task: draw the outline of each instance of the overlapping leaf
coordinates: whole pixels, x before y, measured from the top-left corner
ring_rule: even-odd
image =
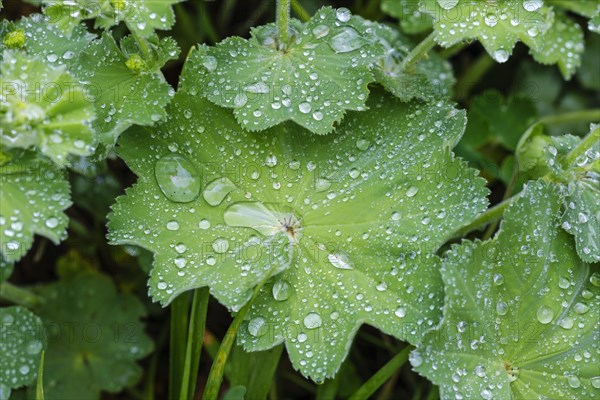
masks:
[[[516,42],[521,41],[529,47],[534,58],[539,62],[546,64],[557,64],[566,79],[570,78],[579,66],[584,48],[582,29],[576,23],[568,18],[559,10],[555,11],[551,4],[547,4],[542,0],[509,0],[498,2],[493,2],[474,0],[422,0],[422,10],[433,16],[437,42],[445,48],[465,40],[475,39],[481,42],[491,56],[498,62],[506,62],[511,54]]]
[[[53,66],[47,61],[31,57],[24,52],[5,50],[1,66],[2,97],[0,103],[0,116],[2,120],[0,131],[0,141],[5,147],[33,148],[48,156],[59,165],[65,165],[68,154],[79,155],[89,155],[94,149],[94,134],[90,125],[96,116],[83,88],[78,82],[66,69],[64,65]]]
[[[398,19],[401,27],[403,31],[409,34],[419,34],[432,28],[432,20],[430,16],[420,10],[420,0],[381,0],[381,9],[388,14]]]
[[[43,332],[42,320],[34,314],[19,305],[12,307],[0,308],[0,357],[2,364],[0,371],[0,397],[4,400],[9,398],[12,390],[31,383],[35,379],[40,362],[41,352],[47,342]]]
[[[65,237],[68,218],[63,212],[71,203],[68,183],[64,172],[60,170],[49,162],[37,159],[35,155],[29,153],[18,157],[0,166],[0,177],[2,184],[2,188],[0,196],[0,252],[3,259],[8,262],[18,261],[32,245],[34,234],[42,235],[57,243]]]
[[[101,391],[118,392],[125,387],[133,384],[140,378],[142,371],[135,361],[146,356],[152,349],[152,342],[143,331],[143,325],[139,319],[145,315],[145,309],[139,300],[130,294],[119,294],[110,280],[106,276],[90,273],[83,273],[44,287],[40,294],[42,300],[37,311],[47,327],[48,346],[45,357],[44,377],[44,386],[45,398],[49,400],[62,400],[99,399]]]
[[[140,179],[118,200],[108,221],[112,243],[135,243],[156,253],[149,284],[152,297],[166,305],[184,290],[210,285],[211,293],[231,310],[238,310],[250,297],[253,287],[264,278],[277,275],[264,286],[240,332],[240,341],[247,350],[263,350],[285,342],[294,366],[317,381],[335,373],[346,354],[354,333],[363,322],[413,342],[439,319],[440,281],[436,278],[438,263],[433,254],[452,232],[486,207],[484,182],[466,165],[452,157],[450,150],[463,134],[465,115],[442,102],[430,105],[406,104],[380,93],[369,103],[370,113],[352,113],[332,136],[316,136],[294,124],[285,124],[257,136],[241,130],[229,111],[215,106],[195,94],[189,70],[169,111],[170,118],[154,132],[133,128],[120,139],[119,152]]]
[[[561,197],[552,185],[534,182],[527,186],[524,193],[507,211],[499,233],[492,241],[468,243],[453,247],[443,262],[442,274],[446,288],[446,297],[443,320],[439,328],[429,333],[410,358],[415,370],[441,387],[442,398],[449,399],[459,397],[471,399],[596,398],[600,387],[600,370],[598,362],[600,281],[597,268],[584,263],[577,255],[570,237],[560,226]]]
[[[78,60],[78,78],[86,83],[86,87],[94,105],[97,115],[94,127],[102,144],[106,146],[112,146],[120,133],[133,124],[144,125],[151,125],[166,116],[164,108],[171,99],[172,89],[161,74],[160,69],[167,60],[177,57],[179,50],[172,39],[167,39],[151,44],[151,55],[147,58],[140,56],[131,38],[126,38],[121,41],[122,50],[118,46],[110,34],[103,34],[101,38],[86,49]]]
[[[370,69],[374,61],[383,54],[383,49],[370,34],[370,22],[351,15],[348,9],[342,8],[337,10],[328,7],[320,9],[306,24],[293,20],[290,43],[280,43],[276,26],[271,24],[253,29],[249,40],[231,36],[213,47],[200,47],[191,58],[191,68],[198,70],[195,92],[201,92],[212,102],[221,106],[233,108],[238,122],[248,130],[263,130],[285,121],[291,120],[318,134],[324,134],[332,131],[334,123],[341,121],[345,110],[363,110],[369,93],[367,86],[374,79]]]
[[[52,21],[64,30],[69,31],[78,25],[80,21],[88,19],[95,19],[95,26],[106,29],[123,22],[127,24],[128,28],[141,37],[151,37],[156,30],[165,30],[171,28],[175,22],[175,18],[172,6],[184,0],[76,0],[66,2],[62,0],[42,0],[44,7],[44,12],[50,17]]]

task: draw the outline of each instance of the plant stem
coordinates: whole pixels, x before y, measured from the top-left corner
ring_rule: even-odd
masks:
[[[495,64],[495,61],[489,56],[487,52],[484,52],[462,75],[458,80],[456,85],[457,93],[457,99],[462,100],[467,98],[470,92],[477,84]]]
[[[230,325],[221,343],[210,370],[202,400],[216,400],[218,396],[223,378],[225,366],[240,327],[246,315],[260,291],[262,287],[271,276],[272,268],[262,281],[255,287],[251,298],[239,311]]]
[[[23,306],[29,308],[33,308],[39,302],[39,298],[34,294],[28,290],[18,287],[8,282],[4,282],[0,284],[0,298],[4,299],[12,303]]]
[[[182,378],[182,383],[179,396],[180,400],[193,399],[195,398],[196,385],[205,327],[207,309],[209,298],[209,292],[207,287],[195,289],[194,292],[189,320],[186,349],[184,366]]]
[[[280,42],[283,46],[287,45],[289,38],[289,30],[290,8],[290,0],[278,0],[277,5],[277,23]]]
[[[456,231],[451,237],[451,239],[460,238],[472,231],[482,228],[488,224],[501,218],[503,214],[506,209],[519,194],[518,194],[488,209],[469,224],[466,226]]]
[[[570,112],[549,116],[544,117],[539,120],[539,123],[548,124],[561,124],[577,122],[589,122],[600,121],[600,109],[588,109],[590,110],[585,110]]]
[[[595,145],[598,145],[600,140],[600,126],[598,126],[583,139],[579,145],[568,154],[565,158],[562,165],[566,168],[572,165],[582,155]]]
[[[36,385],[36,394],[35,399],[38,400],[44,400],[43,378],[44,362],[45,357],[45,353],[43,350],[41,353],[41,358],[37,376]]]
[[[128,22],[127,26],[132,36],[135,40],[143,55],[145,59],[149,60],[152,58],[150,52],[146,39],[139,36],[136,30],[135,30],[131,28],[129,23]]]
[[[306,22],[310,19],[310,15],[306,9],[302,6],[298,0],[291,0],[291,6],[293,10],[298,17],[302,22]]]
[[[180,399],[180,391],[182,384],[183,369],[186,357],[186,352],[187,334],[189,319],[189,298],[188,293],[183,293],[176,298],[170,306],[171,312],[170,332],[169,371],[169,399]]]
[[[470,45],[470,43],[466,42],[462,42],[451,47],[447,48],[444,49],[439,52],[439,56],[444,59],[448,59],[459,53],[464,49]]]
[[[433,32],[429,35],[422,41],[406,56],[402,62],[401,66],[401,70],[405,71],[409,70],[412,66],[421,60],[421,59],[426,57],[428,52],[436,45],[435,38],[435,34]]]
[[[395,373],[408,359],[409,352],[415,347],[411,346],[407,346],[397,354],[358,389],[350,398],[350,400],[362,400],[367,399]]]

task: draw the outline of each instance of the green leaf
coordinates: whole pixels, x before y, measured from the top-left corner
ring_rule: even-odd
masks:
[[[136,297],[130,294],[119,294],[107,276],[91,273],[85,273],[45,286],[40,293],[41,299],[38,313],[44,321],[49,344],[46,352],[44,378],[45,397],[50,400],[85,399],[99,399],[101,390],[115,393],[137,382],[143,371],[135,362],[145,356],[152,350],[152,342],[143,331],[143,325],[140,320],[146,313],[144,307]]]
[[[126,23],[129,29],[141,37],[146,38],[152,36],[156,30],[169,30],[175,22],[175,17],[172,6],[184,0],[79,0],[66,3],[62,0],[42,0],[44,11],[52,21],[63,29],[69,31],[81,21],[88,19],[96,19],[95,26],[101,28],[108,29],[122,22]]]
[[[210,285],[211,294],[231,310],[238,311],[249,299],[253,288],[267,276],[279,274],[263,287],[239,333],[240,342],[248,350],[263,351],[285,341],[294,367],[317,381],[333,375],[346,355],[354,333],[363,322],[415,343],[423,329],[433,326],[439,317],[440,283],[436,278],[438,265],[434,252],[457,228],[467,223],[486,206],[484,181],[450,152],[464,131],[465,115],[442,102],[429,105],[403,103],[393,97],[377,94],[369,103],[370,113],[351,113],[334,135],[315,136],[293,124],[286,124],[256,136],[240,129],[230,112],[212,105],[196,95],[180,89],[168,111],[170,118],[153,133],[133,128],[120,139],[119,153],[140,179],[118,199],[108,222],[112,244],[137,244],[156,253],[149,284],[151,296],[165,305],[185,290]]]
[[[0,257],[0,283],[1,283],[9,279],[12,273],[14,268],[14,264],[10,262],[4,261],[3,257],[4,256]]]
[[[46,339],[42,332],[43,327],[40,318],[25,308],[20,306],[0,308],[0,332],[2,340],[0,340],[0,357],[2,364],[0,371],[0,399],[8,400],[12,389],[18,388],[31,383],[35,380],[40,361],[41,352],[46,345]]]
[[[600,34],[600,13],[599,11],[596,15],[591,18],[588,22],[588,29],[593,32]]]
[[[143,59],[135,53],[125,54],[117,45],[111,35],[105,33],[82,53],[78,61],[79,71],[79,78],[87,83],[86,87],[93,98],[93,102],[97,117],[94,127],[98,134],[100,143],[106,146],[113,146],[119,134],[133,124],[142,125],[151,125],[166,116],[164,106],[170,102],[172,95],[172,89],[159,71],[166,59],[176,57],[178,53],[174,47],[172,39],[165,39],[152,48],[167,49],[170,55],[166,56],[162,50],[155,50],[151,59]],[[138,70],[127,65],[132,56],[137,56],[145,67]],[[132,51],[131,39],[124,38],[122,42],[126,50]]]
[[[484,242],[465,242],[448,252],[443,262],[442,273],[446,289],[444,317],[440,326],[428,334],[410,358],[414,369],[441,387],[442,398],[461,397],[471,399],[596,398],[600,385],[598,351],[599,335],[597,324],[600,308],[598,278],[591,279],[596,286],[590,284],[591,271],[598,271],[580,260],[569,237],[560,227],[561,195],[550,185],[533,181],[528,184],[522,196],[507,209],[499,232],[494,239]]]
[[[65,165],[69,154],[76,155],[88,155],[94,151],[94,134],[91,128],[91,123],[95,117],[93,108],[83,88],[71,74],[66,70],[66,66],[52,66],[47,62],[29,56],[23,52],[15,51],[4,51],[1,65],[2,99],[0,106],[0,115],[2,119],[2,127],[0,141],[5,147],[22,148],[35,148],[59,165]]]
[[[69,218],[62,212],[71,205],[69,194],[69,185],[66,179],[65,173],[47,161],[37,160],[33,154],[26,154],[14,160],[3,165],[0,169],[0,178],[2,182],[2,190],[0,196],[0,250],[2,258],[9,263],[20,260],[32,245],[34,234],[39,234],[57,243],[64,239]]]
[[[583,33],[579,25],[567,17],[560,11],[555,14],[553,7],[547,5],[541,0],[508,0],[500,2],[493,2],[474,0],[423,0],[422,9],[430,14],[434,19],[434,27],[437,42],[446,48],[463,41],[473,39],[480,41],[490,55],[498,62],[502,63],[507,61],[517,41],[521,41],[528,46],[536,61],[546,64],[557,64],[565,78],[569,79],[581,63],[581,54],[584,48]]]
[[[290,119],[317,134],[326,134],[332,130],[335,123],[341,121],[346,110],[364,110],[369,93],[367,85],[374,80],[370,69],[373,62],[383,54],[383,49],[370,33],[371,24],[361,18],[352,16],[346,8],[336,10],[326,6],[320,10],[305,24],[292,20],[293,35],[289,43],[278,43],[277,28],[272,24],[252,29],[250,40],[231,36],[213,47],[202,46],[195,51],[188,62],[190,82],[186,83],[192,92],[201,92],[212,102],[220,106],[233,108],[238,122],[245,128],[251,130],[263,130]]]
[[[545,0],[548,4],[562,8],[573,12],[586,17],[590,18],[597,14],[600,9],[600,3],[596,0],[580,0],[576,1],[568,0]]]
[[[434,20],[434,30],[436,34],[436,41],[445,48],[469,39],[475,39],[481,42],[491,56],[498,62],[506,62],[511,54],[516,42],[520,40],[531,47],[535,42],[535,37],[551,28],[554,14],[551,8],[544,5],[542,0],[508,0],[500,2],[491,2],[475,0],[422,0],[422,9],[430,14]]]
[[[23,29],[26,39],[24,49],[29,55],[38,56],[53,66],[66,64],[71,67],[77,59],[78,55],[87,47],[96,36],[88,32],[84,24],[76,25],[70,34],[66,34],[50,21],[49,17],[39,14],[34,14],[23,18],[16,23],[16,29]]]
[[[230,386],[242,386],[246,388],[246,397],[249,399],[266,399],[273,384],[274,377],[278,367],[283,346],[278,346],[266,351],[249,353],[239,346],[234,346],[225,369],[225,373],[229,382]],[[259,364],[262,368],[256,368]]]
[[[584,35],[579,25],[574,21],[568,18],[562,13],[557,13],[552,28],[539,35],[536,42],[537,46],[531,48],[530,52],[535,60],[542,64],[557,64],[562,74],[566,79],[570,79],[574,74],[581,64],[581,60],[584,49]]]
[[[579,82],[584,88],[600,92],[600,74],[596,74],[600,68],[600,57],[597,56],[600,54],[600,35],[589,35],[587,39],[586,50],[582,58],[582,63],[581,67],[578,71],[577,76]]]
[[[412,68],[405,70],[401,63],[414,46],[408,39],[395,30],[383,24],[374,24],[373,30],[376,37],[386,50],[386,55],[376,62],[373,72],[377,82],[381,84],[388,91],[404,101],[409,101],[415,98],[428,101],[449,97],[455,81],[451,65],[433,52],[429,57],[419,62]]]
[[[417,34],[422,33],[432,28],[432,21],[430,16],[420,10],[419,4],[419,0],[382,0],[381,5],[382,11],[398,19],[402,30],[408,34]]]
[[[223,396],[222,400],[244,400],[246,395],[246,387],[242,386],[243,385],[239,385],[237,386],[231,387]]]

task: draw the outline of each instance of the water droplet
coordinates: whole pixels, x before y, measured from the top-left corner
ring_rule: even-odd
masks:
[[[417,350],[413,350],[409,355],[409,360],[412,366],[416,368],[420,366],[423,362],[423,360],[421,354]]]
[[[58,219],[56,218],[52,217],[47,220],[46,221],[45,223],[47,227],[53,229],[51,228],[56,228],[58,225]]]
[[[53,62],[52,63],[57,61],[59,57],[55,54],[53,53],[51,53],[46,56],[48,57],[46,57],[49,62]]]
[[[182,243],[180,243],[175,246],[176,253],[183,254],[187,249],[186,245]]]
[[[571,317],[563,317],[559,322],[559,324],[562,328],[567,329],[567,330],[572,328],[574,324],[574,319]]]
[[[384,282],[382,282],[375,286],[378,291],[386,291],[388,287],[386,283]]]
[[[262,202],[237,202],[228,207],[224,214],[224,221],[228,226],[237,227],[246,227],[255,229],[260,233],[266,236],[271,236],[281,232],[280,225],[281,225],[279,215],[274,211],[268,208]]]
[[[573,388],[578,388],[581,386],[581,382],[580,381],[576,376],[570,375],[567,379],[569,386],[571,386]]]
[[[185,203],[193,201],[198,195],[200,191],[200,182],[199,175],[195,166],[185,157],[177,153],[172,153],[161,158],[155,165],[155,176],[160,189],[167,198],[174,202]]]
[[[331,264],[336,268],[340,269],[349,270],[353,269],[353,264],[350,259],[348,255],[344,253],[339,252],[337,253],[332,253],[328,255],[328,259]]]
[[[502,285],[504,282],[504,278],[502,274],[496,273],[498,274],[494,274],[493,279],[494,284],[498,286]]]
[[[538,321],[543,324],[547,324],[551,322],[554,316],[554,314],[553,310],[552,310],[546,306],[541,306],[538,310],[536,314]]]
[[[539,9],[543,6],[543,0],[527,0],[523,2],[523,7],[526,11],[531,12],[537,11]]]
[[[590,382],[593,387],[597,389],[600,389],[600,376],[595,376],[590,379]]]
[[[348,9],[344,7],[341,7],[336,10],[336,17],[339,21],[344,22],[348,22],[350,19],[352,15],[349,9]]]
[[[285,301],[290,297],[292,289],[290,284],[287,281],[279,279],[274,284],[272,289],[272,293],[275,300],[280,301]]]
[[[323,178],[320,178],[316,180],[315,185],[315,191],[318,192],[322,192],[330,188],[332,184],[331,181],[328,180]]]
[[[349,172],[349,176],[354,179],[358,178],[360,175],[360,171],[358,169],[354,168],[352,168]]]
[[[200,229],[205,230],[209,229],[211,225],[209,221],[205,219],[202,219],[199,223],[198,225]]]
[[[208,265],[213,266],[215,265],[217,260],[216,259],[216,258],[212,256],[208,256],[210,257],[207,257],[206,262]]]
[[[571,282],[567,279],[563,277],[560,277],[559,280],[558,284],[560,288],[564,289],[568,289],[570,286]]]
[[[35,355],[40,353],[43,347],[43,343],[37,340],[31,340],[27,345],[26,349],[27,353],[31,355]]]
[[[313,28],[312,32],[316,40],[326,36],[329,32],[329,27],[325,25],[319,25],[314,28]]]
[[[306,114],[310,112],[311,110],[311,106],[310,104],[306,102],[303,102],[299,104],[298,108],[302,113]]]
[[[308,329],[314,329],[319,327],[322,325],[322,321],[321,317],[318,313],[312,312],[305,316],[303,323],[304,321],[304,326]]]
[[[446,10],[449,10],[453,8],[458,4],[459,0],[437,0],[437,2],[440,6],[441,7]]]
[[[166,226],[168,230],[175,231],[179,230],[180,226],[178,222],[173,220],[167,223]]]
[[[493,399],[493,395],[491,391],[487,389],[482,389],[480,393],[481,397],[485,400],[491,400]]]
[[[589,307],[585,304],[579,302],[574,305],[574,311],[579,314],[584,314],[588,312],[589,311]]]
[[[589,280],[592,285],[596,287],[600,287],[600,273],[598,272],[594,272],[590,277],[590,279]]]
[[[317,120],[315,121],[320,121],[322,120],[324,116],[322,112],[318,111],[317,111],[313,113],[313,119]]]
[[[401,213],[396,211],[391,214],[391,219],[394,221],[398,221],[400,220],[402,215],[401,214]]]
[[[25,365],[21,365],[23,366],[20,366],[19,371],[22,375],[24,375],[28,374],[30,370],[29,366]]]
[[[266,325],[266,321],[264,318],[260,317],[256,317],[256,318],[251,319],[248,324],[248,331],[252,336],[257,337],[263,336],[266,333],[267,329]]]
[[[497,303],[496,308],[496,312],[500,315],[506,315],[508,310],[508,306],[506,302],[501,301]]]
[[[216,58],[212,56],[208,55],[204,57],[202,64],[206,69],[210,72],[214,71],[217,67],[218,63]]]
[[[181,269],[185,267],[187,264],[187,260],[183,257],[178,257],[174,259],[174,262],[177,268]]]
[[[209,183],[203,191],[203,196],[207,203],[212,206],[218,206],[225,198],[229,193],[237,188],[233,182],[224,176],[223,178],[219,178]]]
[[[159,290],[163,290],[167,288],[167,283],[165,282],[159,282],[157,285],[157,286]]]
[[[245,105],[247,103],[248,99],[245,93],[238,93],[234,98],[234,105],[237,107],[241,107]]]
[[[394,312],[394,313],[397,317],[402,318],[406,316],[406,309],[403,307],[398,307]]]
[[[268,155],[265,159],[266,166],[270,167],[274,167],[277,165],[278,161],[277,157],[274,155]]]
[[[357,148],[362,151],[363,151],[367,150],[370,146],[370,141],[363,139],[358,139],[356,143]]]
[[[493,52],[492,57],[499,63],[504,63],[508,60],[509,56],[509,52],[503,49],[500,49]]]
[[[412,186],[407,189],[406,194],[407,197],[414,197],[417,193],[419,190],[417,187],[413,186]]]

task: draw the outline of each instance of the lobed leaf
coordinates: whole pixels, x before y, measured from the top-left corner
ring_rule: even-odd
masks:
[[[0,342],[0,358],[2,362],[2,368],[0,372],[0,399],[8,399],[12,390],[29,384],[35,380],[41,357],[41,353],[46,345],[46,339],[42,332],[43,327],[40,318],[25,308],[20,306],[0,308],[0,332],[2,340]]]
[[[45,352],[44,385],[45,398],[49,400],[62,400],[99,399],[101,390],[115,393],[137,382],[143,371],[135,361],[146,356],[153,348],[152,340],[143,332],[143,325],[139,320],[147,313],[140,301],[132,294],[119,294],[108,277],[94,273],[82,273],[46,286],[40,292],[41,300],[37,311],[45,324],[49,345]]]
[[[420,10],[420,0],[381,0],[381,9],[386,13],[398,19],[403,32],[410,34],[417,34],[422,33],[432,28],[432,20],[430,16]]]
[[[17,261],[22,258],[32,245],[34,234],[39,234],[57,243],[65,238],[68,219],[63,211],[71,205],[69,186],[65,173],[47,161],[38,159],[32,154],[28,153],[0,166],[0,178],[2,182],[2,190],[0,196],[0,252],[3,259],[10,263]]]
[[[452,233],[486,207],[484,181],[449,152],[464,132],[465,114],[441,102],[429,105],[401,102],[389,96],[378,94],[368,103],[371,112],[350,114],[334,135],[315,136],[293,124],[284,124],[257,136],[242,130],[228,110],[217,107],[187,90],[190,76],[186,66],[183,85],[169,108],[169,118],[154,131],[133,128],[120,138],[119,153],[140,179],[118,200],[109,219],[110,238],[113,244],[135,243],[156,253],[148,287],[151,296],[165,305],[184,291],[208,285],[212,295],[234,312],[248,301],[255,285],[271,276],[250,310],[238,338],[246,350],[265,350],[285,341],[293,366],[317,381],[334,375],[346,355],[357,328],[365,322],[414,344],[422,332],[438,321],[441,288],[435,251]]]
[[[415,370],[439,386],[443,398],[523,399],[540,398],[596,398],[600,387],[600,369],[598,365],[600,277],[598,270],[580,260],[569,237],[560,227],[561,196],[553,186],[539,182],[532,182],[526,186],[522,196],[507,209],[499,232],[494,239],[484,242],[465,242],[449,251],[441,264],[446,294],[443,320],[439,327],[426,335],[423,341],[411,355],[410,360]]]
[[[9,148],[34,148],[50,158],[60,166],[66,164],[68,155],[87,155],[93,152],[95,143],[91,123],[95,117],[94,111],[81,85],[66,69],[64,65],[55,66],[19,51],[4,50],[1,66],[2,99],[0,103],[0,116],[2,120],[0,131],[0,143]]]
[[[341,121],[346,110],[364,110],[369,91],[366,86],[374,80],[370,69],[374,61],[383,54],[383,48],[372,38],[369,22],[354,16],[345,8],[335,9],[327,7],[320,9],[305,25],[293,19],[290,43],[279,43],[277,28],[272,24],[252,29],[250,40],[231,36],[213,47],[200,46],[190,58],[189,74],[195,92],[201,93],[217,105],[232,108],[239,123],[245,128],[251,130],[263,130],[286,121],[291,120],[320,135],[331,132],[335,123]]]

